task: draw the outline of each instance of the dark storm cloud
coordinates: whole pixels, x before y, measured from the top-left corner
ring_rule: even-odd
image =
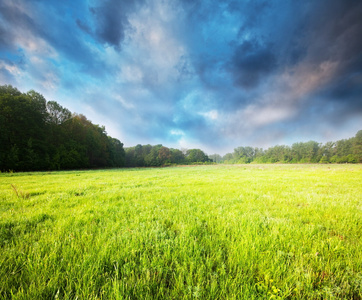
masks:
[[[336,99],[337,101],[340,99],[357,98],[362,95],[362,72],[360,72],[351,75],[340,82],[334,86],[330,88],[326,95],[329,98]],[[360,99],[359,104],[362,105],[362,99]]]
[[[304,36],[304,43],[308,43],[309,61],[317,64],[324,61],[335,61],[341,64],[338,75],[342,75],[347,72],[353,69],[361,69],[361,63],[360,63],[362,52],[362,39],[360,38],[362,25],[362,2],[351,0],[344,1],[336,0],[322,1],[315,4],[314,10],[310,12],[310,21],[305,29]],[[354,64],[356,60],[360,60],[358,64]]]
[[[186,2],[182,1],[186,14],[186,20],[184,25],[188,28],[184,38],[190,54],[188,64],[205,89],[212,90],[219,102],[215,103],[215,108],[234,110],[241,107],[246,103],[247,99],[251,100],[250,94],[252,89],[258,87],[259,83],[276,70],[277,66],[277,59],[272,46],[273,42],[265,38],[260,30],[260,24],[263,20],[263,16],[273,8],[265,1],[206,1]],[[244,93],[240,93],[234,87],[244,88]],[[251,36],[251,39],[246,39],[244,35]]]
[[[323,90],[321,92],[319,95],[322,103],[322,108],[334,106],[332,107],[339,108],[334,110],[335,114],[328,114],[330,121],[336,121],[341,120],[345,121],[350,116],[358,114],[362,115],[362,70],[358,73],[353,73],[349,75],[344,76],[334,81]]]
[[[350,114],[362,113],[362,41],[361,37],[362,19],[362,2],[350,0],[342,1],[333,0],[331,1],[321,1],[316,7],[316,11],[322,10],[323,13],[318,14],[314,11],[313,20],[310,24],[308,39],[311,44],[309,48],[309,61],[316,65],[326,63],[331,63],[336,65],[334,73],[329,80],[316,95],[325,100],[324,104],[334,105],[339,102],[338,106],[341,112],[339,118],[345,119]]]
[[[245,41],[236,48],[234,53],[231,58],[230,67],[229,67],[233,75],[235,84],[242,87],[247,89],[256,87],[261,79],[265,79],[269,74],[275,70],[277,66],[276,59],[271,47],[267,45],[263,46],[258,44],[258,42],[254,41]]]
[[[308,39],[312,43],[310,47],[313,57],[315,61],[328,59],[333,60],[345,60],[354,59],[356,54],[361,54],[362,45],[362,41],[360,37],[362,21],[362,2],[351,0],[344,1],[336,0],[322,1],[315,4],[315,11],[311,11],[312,17],[309,26]]]
[[[102,42],[112,46],[119,50],[123,41],[125,37],[125,32],[130,26],[128,19],[128,14],[134,10],[143,0],[125,0],[121,1],[117,0],[109,0],[107,1],[100,1],[98,6],[90,7],[90,10],[94,16],[96,25],[95,32],[96,37]]]

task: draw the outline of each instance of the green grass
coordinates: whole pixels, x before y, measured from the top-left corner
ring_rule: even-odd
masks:
[[[270,299],[362,299],[362,165],[230,165],[225,166],[211,166],[93,171],[0,174],[0,298],[10,299]]]

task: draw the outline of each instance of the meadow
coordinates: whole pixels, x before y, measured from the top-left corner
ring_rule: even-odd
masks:
[[[0,174],[0,299],[319,299],[362,299],[362,165],[251,165],[221,165],[136,169],[128,169]]]

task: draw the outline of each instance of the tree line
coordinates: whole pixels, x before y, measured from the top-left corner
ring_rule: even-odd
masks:
[[[182,151],[178,149],[168,148],[160,144],[155,146],[147,145],[141,145],[139,144],[134,147],[125,148],[125,152],[126,156],[125,158],[127,167],[152,167],[169,165],[176,164],[197,164],[212,163],[212,161],[202,150],[198,149],[190,149]]]
[[[32,90],[26,93],[22,93],[17,89],[9,85],[0,86],[0,171],[10,171],[57,170],[91,168],[122,167],[125,163],[125,154],[122,143],[118,140],[107,135],[104,127],[93,124],[82,114],[74,114],[54,101],[48,101],[40,94]]]
[[[233,152],[222,156],[218,154],[208,155],[199,149],[186,149],[182,150],[170,148],[160,145],[138,145],[124,149],[120,141],[107,135],[104,126],[95,125],[83,115],[73,113],[54,101],[48,101],[40,94],[32,90],[26,93],[22,93],[10,85],[0,86],[0,171],[10,171],[57,170],[117,167],[152,167],[176,164],[197,164],[220,163],[232,164],[249,163],[362,163],[362,129],[354,137],[324,144],[313,141],[295,143],[291,146],[277,145],[266,149],[250,147],[236,147]]]
[[[250,163],[362,163],[362,129],[354,137],[347,139],[343,139],[336,142],[319,143],[314,141],[294,143],[292,146],[281,145],[277,145],[264,150],[262,148],[244,147],[238,147],[234,149],[233,153],[228,153],[222,157],[218,154],[214,154],[209,156],[214,162],[219,163],[239,164]]]

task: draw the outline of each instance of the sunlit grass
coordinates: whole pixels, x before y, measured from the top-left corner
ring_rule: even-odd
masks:
[[[215,166],[39,173],[0,174],[0,298],[19,299],[162,299],[271,299],[329,299],[362,299],[362,245],[361,241],[362,191],[362,165],[231,165],[227,166]]]

